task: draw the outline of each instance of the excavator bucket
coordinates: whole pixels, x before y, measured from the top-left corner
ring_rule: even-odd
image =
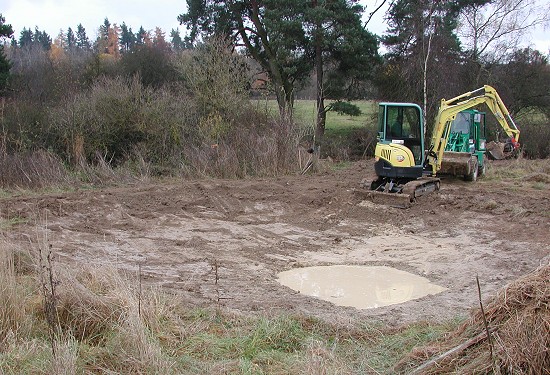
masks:
[[[355,189],[354,192],[363,199],[377,204],[385,205],[398,208],[407,208],[411,207],[413,199],[409,194],[395,193],[391,193],[380,191],[369,190],[363,189]]]
[[[507,156],[504,152],[504,143],[491,141],[492,142],[488,142],[486,146],[486,150],[489,156],[494,160],[500,160],[505,159],[508,157]]]
[[[453,175],[457,176],[462,175],[469,175],[472,168],[473,168],[471,154],[463,152],[457,152],[447,151],[443,153],[443,158],[440,173]]]

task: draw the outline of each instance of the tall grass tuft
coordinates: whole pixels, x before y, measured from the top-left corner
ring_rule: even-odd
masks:
[[[28,310],[26,306],[27,299],[16,273],[14,257],[14,252],[4,241],[0,241],[0,351],[12,339],[18,336],[25,324],[27,318],[26,314]]]

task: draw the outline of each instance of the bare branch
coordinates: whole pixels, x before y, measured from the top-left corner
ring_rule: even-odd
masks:
[[[383,8],[387,1],[388,0],[382,0],[382,1],[376,9],[369,13],[368,19],[367,20],[364,24],[365,29],[371,20],[374,15],[382,8]],[[391,0],[388,5],[388,8],[391,8],[393,5],[395,1],[393,0]]]
[[[498,0],[483,6],[474,6],[464,9],[460,19],[459,36],[463,38],[465,44],[471,48],[473,59],[478,60],[484,56],[489,57],[496,62],[519,43],[527,38],[530,32],[537,27],[547,24],[550,18],[549,5],[542,6],[539,0]]]

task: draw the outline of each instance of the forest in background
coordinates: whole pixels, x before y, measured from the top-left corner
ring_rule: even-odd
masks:
[[[24,184],[32,170],[46,169],[40,174],[56,176],[60,169],[89,171],[94,167],[124,168],[131,174],[235,177],[277,175],[294,171],[299,164],[297,148],[317,142],[323,145],[323,156],[361,158],[373,140],[374,122],[366,123],[364,129],[350,131],[337,140],[324,133],[327,112],[334,111],[348,116],[360,114],[356,100],[423,102],[429,126],[441,98],[449,98],[488,84],[496,88],[522,131],[521,141],[526,158],[546,158],[550,153],[550,125],[550,71],[547,54],[513,43],[512,37],[527,28],[549,21],[546,13],[521,25],[522,10],[537,2],[521,0],[466,1],[451,3],[394,0],[387,14],[388,32],[382,36],[373,35],[361,21],[365,10],[355,2],[296,2],[283,10],[282,2],[272,1],[256,9],[257,2],[239,1],[240,8],[217,4],[214,8],[200,7],[201,2],[188,1],[188,13],[174,16],[191,31],[183,38],[173,29],[168,42],[162,29],[135,32],[123,22],[120,26],[105,19],[94,42],[88,38],[82,24],[53,38],[43,31],[24,29],[17,38],[7,20],[1,18],[0,28],[4,41],[1,53],[1,120],[0,151],[2,158],[0,177],[3,186]],[[301,124],[292,113],[299,97],[317,98],[317,124]],[[498,35],[479,26],[497,15],[509,20]],[[249,99],[278,100],[279,115]],[[344,148],[350,152],[338,152],[336,148]]]

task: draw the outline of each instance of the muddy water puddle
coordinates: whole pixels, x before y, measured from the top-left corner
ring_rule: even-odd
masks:
[[[427,279],[413,274],[390,267],[381,266],[332,265],[334,266],[320,266],[292,269],[278,274],[278,279],[281,284],[306,295],[314,297],[331,302],[339,306],[348,306],[360,309],[369,309],[392,305],[439,293],[447,289],[446,288],[433,284]]]

